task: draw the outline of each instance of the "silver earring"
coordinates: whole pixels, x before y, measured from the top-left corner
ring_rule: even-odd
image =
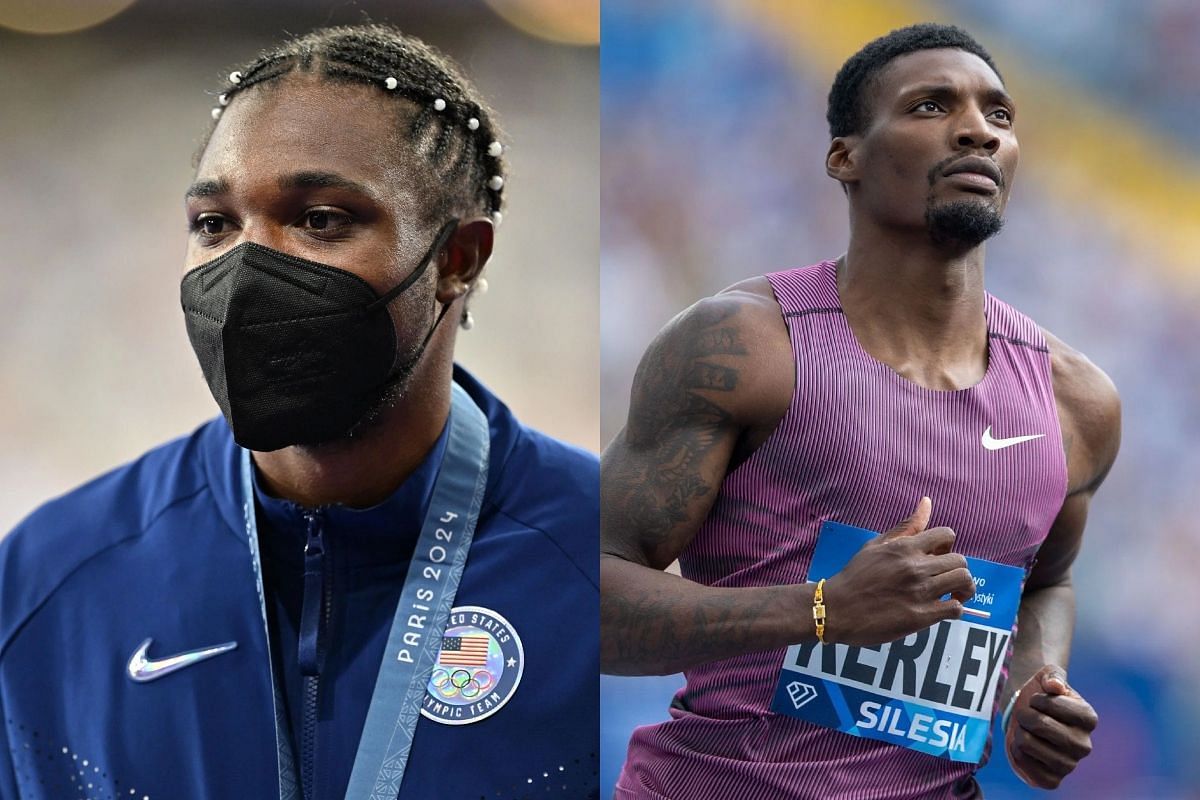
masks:
[[[464,330],[471,330],[474,326],[474,320],[470,311],[465,308],[460,320],[460,327]]]

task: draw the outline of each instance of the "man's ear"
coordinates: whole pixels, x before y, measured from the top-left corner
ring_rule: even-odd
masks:
[[[858,181],[858,146],[862,140],[859,136],[853,136],[837,137],[832,140],[826,158],[826,171],[828,175],[841,183],[843,188]]]
[[[443,254],[439,261],[439,278],[437,296],[439,302],[450,302],[465,294],[485,266],[492,252],[494,237],[494,225],[489,217],[477,217],[461,221],[443,249]]]

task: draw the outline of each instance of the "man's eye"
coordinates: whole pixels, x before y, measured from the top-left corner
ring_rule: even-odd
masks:
[[[223,217],[217,216],[204,216],[195,220],[193,224],[193,230],[207,236],[214,236],[225,232],[226,221]]]
[[[941,110],[941,108],[935,101],[922,101],[914,110],[935,112]]]
[[[303,218],[301,227],[313,230],[331,231],[341,228],[349,224],[351,220],[347,215],[328,210],[313,210],[306,213]]]
[[[992,113],[1002,120],[1008,122],[1012,122],[1012,116],[1010,112],[1006,109],[998,109]]]

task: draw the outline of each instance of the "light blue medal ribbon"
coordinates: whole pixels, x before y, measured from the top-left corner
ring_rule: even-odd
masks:
[[[393,621],[345,797],[350,800],[396,800],[431,673],[441,649],[442,638],[471,543],[486,487],[490,438],[486,417],[460,386],[453,384],[447,446]],[[298,800],[300,793],[277,684],[273,679],[280,800]],[[252,475],[249,451],[242,451],[242,477],[244,509],[264,627],[267,623],[253,501]]]
[[[415,729],[431,673],[441,649],[443,631],[448,620],[474,532],[486,486],[490,438],[486,418],[462,388],[454,384],[450,434],[445,455],[400,598],[367,715],[346,794],[347,800],[397,800]]]

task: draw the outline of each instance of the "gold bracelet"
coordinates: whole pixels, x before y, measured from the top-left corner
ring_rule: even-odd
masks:
[[[822,645],[824,642],[824,637],[826,614],[826,610],[823,598],[823,585],[826,579],[821,579],[817,584],[814,596],[813,615],[817,636]]]

